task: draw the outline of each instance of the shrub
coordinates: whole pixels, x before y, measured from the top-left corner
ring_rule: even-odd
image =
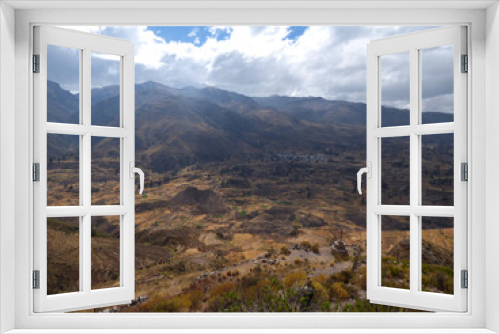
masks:
[[[244,276],[242,279],[241,284],[242,288],[246,289],[251,287],[256,286],[259,280],[257,277],[252,275],[253,276]]]
[[[299,286],[303,286],[306,282],[307,278],[307,276],[305,272],[296,272],[290,274],[283,279],[283,284],[284,286],[289,288],[295,285]]]
[[[331,293],[332,297],[340,300],[344,300],[349,298],[350,296],[349,292],[346,290],[341,282],[335,282],[332,287],[331,289]]]
[[[287,256],[291,254],[291,252],[288,247],[284,246],[283,246],[280,251],[282,255],[283,255]]]
[[[438,291],[443,292],[449,294],[453,294],[454,285],[453,280],[453,268],[438,265],[434,265],[422,264],[422,289],[425,291]]]
[[[188,297],[191,303],[190,307],[190,311],[199,311],[202,305],[202,302],[204,298],[204,293],[200,290],[196,290],[194,291],[188,295]]]
[[[322,303],[321,308],[321,312],[331,312],[331,306],[329,301],[326,301]]]
[[[319,249],[319,245],[320,244],[316,243],[312,246],[311,250],[315,253],[318,254],[320,253]]]
[[[362,290],[366,290],[367,288],[366,280],[367,282],[366,273],[366,266],[365,266],[363,267],[362,267],[357,270],[357,273],[352,280],[354,284],[356,284]]]
[[[233,290],[215,299],[210,302],[208,307],[208,311],[213,312],[243,312],[244,310],[243,308],[244,304],[239,298],[238,294]]]
[[[210,293],[210,297],[213,298],[218,297],[227,293],[235,289],[235,284],[231,282],[226,282],[217,285],[213,287]]]
[[[267,258],[273,257],[276,253],[276,250],[273,248],[270,249],[266,252],[264,256]]]
[[[308,251],[311,250],[312,246],[310,242],[306,241],[302,241],[304,242],[301,242],[302,247],[306,250]]]
[[[342,312],[419,312],[414,310],[409,309],[383,305],[375,304],[370,303],[370,301],[365,299],[361,300],[357,298],[354,304],[346,304],[344,307],[340,307]],[[340,308],[337,304],[336,309]]]
[[[316,281],[312,281],[312,285],[315,290],[316,294],[316,298],[320,298],[323,300],[328,300],[329,298],[329,294],[326,288],[320,283]]]
[[[332,279],[337,282],[337,281],[345,283],[350,283],[351,280],[353,276],[353,274],[351,271],[345,270],[338,273],[332,275]]]
[[[171,298],[172,299],[165,300],[155,305],[155,306],[152,310],[152,312],[186,312],[190,310],[191,305],[191,301],[187,298],[184,296],[178,296]]]

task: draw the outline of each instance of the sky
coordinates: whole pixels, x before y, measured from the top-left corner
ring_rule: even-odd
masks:
[[[319,96],[327,99],[366,102],[366,46],[372,40],[428,29],[433,27],[311,26],[307,27],[287,26],[177,26],[173,27],[157,26],[86,26],[73,29],[131,40],[135,46],[135,75],[137,83],[152,81],[179,88],[187,86],[201,87],[213,86],[251,96],[285,95],[290,96]],[[422,51],[422,90],[424,111],[451,112],[453,99],[453,48],[449,46]],[[409,102],[409,54],[382,56],[382,104],[407,109]],[[78,53],[64,48],[53,47],[49,52],[49,79],[59,82],[63,88],[78,92]],[[118,63],[108,55],[92,54],[92,87],[99,87],[119,83]]]

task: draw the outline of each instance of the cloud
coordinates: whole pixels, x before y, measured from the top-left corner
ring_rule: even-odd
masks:
[[[136,59],[136,82],[142,82],[151,80],[178,87],[211,85],[252,96],[284,95],[299,96],[321,96],[325,98],[365,102],[366,98],[366,45],[372,40],[430,28],[419,27],[314,26],[294,30],[301,32],[291,35],[292,28],[277,26],[217,26],[190,30],[185,40],[168,42],[144,26],[132,27],[76,27],[80,30],[109,35],[130,40],[135,44]],[[423,96],[425,100],[443,103],[447,99],[442,97],[453,92],[453,73],[446,69],[451,61],[445,50],[429,50],[424,53],[424,75]],[[396,61],[387,68],[387,77],[384,83],[383,104],[399,107],[408,107],[409,85],[407,63]],[[111,78],[105,71],[96,71],[95,75],[103,77],[95,80],[102,85]],[[201,29],[208,29],[208,37],[204,40],[199,40]],[[434,109],[444,109],[436,105]]]
[[[199,29],[197,28],[195,28],[186,36],[191,37],[196,37],[197,33]]]
[[[59,83],[63,89],[68,90],[74,93],[80,93],[80,75],[79,70],[80,56],[78,50],[54,45],[48,45],[47,50],[47,79]]]
[[[453,113],[454,99],[453,94],[445,94],[443,95],[439,95],[430,97],[423,99],[422,106],[422,112],[436,112]]]

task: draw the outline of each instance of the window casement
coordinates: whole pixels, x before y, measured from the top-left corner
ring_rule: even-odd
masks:
[[[440,3],[439,9],[420,3],[417,8],[407,9],[414,4],[401,4],[401,8],[388,10],[375,2],[376,16],[373,9],[350,9],[346,2],[339,8],[317,8],[312,4],[303,4],[308,10],[288,8],[286,4],[277,9],[264,3],[253,10],[229,8],[213,16],[213,11],[200,8],[178,8],[164,3],[162,8],[136,10],[112,7],[109,2],[77,10],[71,5],[61,4],[58,8],[66,6],[64,10],[40,9],[45,3],[18,5],[11,1],[12,7],[18,7],[12,29],[15,33],[16,61],[9,64],[16,69],[16,77],[15,111],[16,117],[10,123],[16,130],[16,165],[15,237],[15,245],[6,244],[8,257],[12,257],[11,276],[15,278],[15,313],[15,325],[7,327],[22,332],[26,329],[31,332],[62,329],[67,333],[86,328],[98,332],[139,328],[138,332],[153,328],[191,328],[219,330],[230,328],[235,332],[240,328],[255,328],[256,332],[287,328],[302,328],[306,331],[317,329],[339,331],[357,328],[362,332],[396,331],[401,332],[413,331],[430,332],[464,331],[472,333],[483,333],[496,328],[496,316],[491,311],[496,309],[497,301],[490,288],[498,285],[495,261],[485,260],[487,252],[495,251],[498,241],[496,223],[492,223],[492,203],[497,197],[497,179],[486,181],[484,144],[488,149],[487,161],[495,161],[498,141],[491,137],[496,130],[495,101],[496,93],[492,94],[490,87],[497,87],[497,71],[490,68],[485,73],[484,68],[498,62],[497,55],[492,51],[498,44],[495,38],[490,38],[493,30],[484,29],[485,21],[487,27],[498,23],[497,17],[490,15],[499,11],[491,6],[487,9],[481,4]],[[106,25],[167,24],[193,25],[212,22],[266,25],[287,22],[303,25],[310,24],[329,24],[333,25],[352,24],[377,25],[451,25],[459,23],[468,26],[468,52],[477,57],[469,57],[469,69],[474,66],[474,75],[465,75],[470,89],[467,93],[468,162],[474,165],[469,171],[467,214],[469,219],[467,245],[459,245],[468,251],[469,286],[466,313],[365,314],[352,314],[244,315],[238,314],[209,316],[200,314],[183,315],[119,314],[82,314],[34,313],[32,282],[33,258],[36,251],[32,238],[34,229],[33,214],[33,188],[39,185],[30,181],[33,158],[33,123],[34,106],[32,84],[38,74],[31,75],[32,50],[32,25],[78,25],[101,26]],[[101,5],[114,9],[102,11]],[[1,257],[5,261],[6,251]],[[5,74],[4,80],[11,80]],[[1,91],[5,94],[5,84]],[[489,191],[489,199],[484,195]]]
[[[34,181],[34,277],[38,280],[34,285],[34,312],[69,311],[125,303],[129,303],[134,297],[134,217],[135,211],[134,183],[135,137],[134,102],[134,46],[130,41],[64,29],[51,27],[37,26],[34,30],[34,160],[37,174]],[[48,99],[48,65],[50,54],[48,50],[53,46],[66,48],[75,55],[77,67],[74,74],[78,77],[79,99],[77,116],[72,125],[51,116],[53,106]],[[117,56],[120,81],[120,96],[116,126],[101,126],[92,118],[91,105],[91,52],[98,52],[107,56]],[[78,245],[71,252],[79,268],[75,278],[74,287],[70,292],[48,291],[49,269],[48,260],[52,260],[47,245],[48,221],[58,218],[78,231],[78,239],[72,241]],[[92,244],[92,219],[101,216],[114,216],[119,240],[117,255],[119,263],[120,286],[92,289],[92,252],[99,251]],[[52,196],[57,196],[48,184],[47,166],[51,163],[47,158],[47,140],[61,140],[63,150],[68,149],[68,143],[72,143],[75,148],[78,192],[74,202],[48,203],[48,193]],[[93,143],[95,139],[102,140],[116,140],[120,143],[114,148],[118,153],[117,161],[119,176],[119,199],[110,205],[103,203],[92,203],[92,168],[99,168],[93,162]],[[59,66],[51,59],[51,66]]]
[[[34,63],[35,121],[35,140],[34,159],[37,163],[37,181],[34,187],[35,201],[35,260],[36,281],[34,312],[66,311],[129,303],[134,297],[134,128],[133,45],[127,41],[57,28],[35,27]],[[424,310],[466,311],[466,291],[461,285],[462,274],[466,267],[466,234],[466,199],[467,183],[462,181],[460,165],[467,163],[466,146],[466,71],[462,62],[466,53],[466,27],[453,26],[373,41],[368,45],[367,118],[367,155],[368,167],[362,170],[368,172],[367,229],[367,297],[374,303]],[[423,281],[424,226],[426,219],[451,218],[453,228],[451,235],[453,254],[453,288],[446,291],[426,291]],[[53,46],[72,49],[78,63],[79,91],[79,116],[73,123],[53,117],[48,103],[49,71],[48,64],[51,56],[48,50]],[[448,60],[451,64],[454,91],[452,107],[453,122],[428,124],[423,116],[425,86],[430,84],[423,76],[424,52],[431,48],[444,48],[453,54]],[[77,253],[79,262],[78,285],[67,291],[48,291],[49,281],[53,275],[49,272],[48,233],[47,225],[53,218],[72,219],[79,236]],[[91,95],[92,52],[119,56],[120,88],[119,115],[116,126],[104,125],[92,118]],[[48,193],[57,197],[48,186],[48,139],[63,142],[58,136],[73,136],[77,147],[79,203],[48,204]],[[94,217],[115,216],[119,240],[119,286],[94,289],[92,279],[92,224]],[[92,169],[96,168],[92,156],[95,138],[102,140],[113,138],[119,140],[119,203],[93,203],[92,198]],[[405,57],[409,64],[409,120],[394,124],[384,119],[383,110],[383,66],[390,66],[393,54]],[[425,141],[436,136],[447,135],[448,140],[430,143],[434,147],[449,145],[452,149],[434,151],[451,153],[452,160],[446,181],[452,179],[451,204],[448,199],[444,205],[434,197],[434,202],[424,199],[423,170],[428,167],[424,160]],[[388,216],[408,234],[407,242],[392,246],[408,248],[407,258],[399,259],[409,270],[409,283],[405,278],[395,285],[383,279],[386,262],[383,255],[384,244],[388,241],[383,237],[384,221]],[[396,169],[386,170],[384,166],[384,144],[388,139],[392,142],[391,152],[407,156],[406,163],[396,164]],[[398,203],[387,202],[387,193],[395,190],[382,183],[384,178],[403,185]],[[446,163],[445,155],[433,157],[439,162]],[[400,180],[401,170],[406,167],[408,174]]]
[[[368,166],[365,170],[367,174],[367,298],[373,303],[413,308],[413,309],[463,312],[467,310],[467,290],[462,287],[462,276],[467,268],[467,184],[461,175],[463,164],[467,164],[467,120],[466,116],[467,98],[467,75],[462,63],[467,53],[466,42],[466,27],[453,26],[382,39],[369,42],[367,53],[367,160]],[[453,243],[453,290],[447,294],[427,291],[423,288],[424,226],[428,219],[451,219],[453,230],[451,236]],[[425,86],[433,83],[423,79],[424,50],[438,47],[452,51],[453,81],[454,90],[452,100],[453,122],[428,124],[422,116],[425,107],[423,101]],[[394,54],[409,60],[409,120],[388,126],[382,111],[383,99],[383,72],[393,59]],[[382,279],[384,268],[383,243],[388,241],[383,237],[384,221],[391,218],[409,235],[409,258],[401,261],[409,261],[410,283],[405,287],[393,287]],[[433,142],[433,147],[447,145],[452,147],[452,151],[439,156],[439,150],[435,150],[433,160],[444,167],[446,155],[451,156],[452,186],[453,199],[443,204],[438,201],[429,201],[425,196],[423,177],[426,166],[424,150],[429,139],[438,136],[447,136],[448,140]],[[392,170],[383,161],[394,159],[385,155],[384,149],[389,142],[400,149],[397,166]],[[385,195],[390,191],[401,193],[400,200],[393,202]],[[399,188],[386,185],[399,183]]]

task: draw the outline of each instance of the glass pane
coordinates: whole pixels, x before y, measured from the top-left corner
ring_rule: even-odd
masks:
[[[91,205],[120,205],[120,138],[114,138],[92,137],[92,166]]]
[[[422,217],[422,277],[422,290],[425,291],[449,294],[453,294],[454,288],[454,222],[453,218],[445,217]]]
[[[396,126],[410,125],[409,107],[410,101],[410,85],[409,81],[410,71],[410,56],[408,51],[403,53],[381,56],[381,121],[383,127]]]
[[[120,286],[120,216],[96,216],[91,218],[91,222],[92,252],[91,256],[92,274],[92,289],[100,289]]]
[[[425,135],[421,137],[422,147],[422,205],[429,205],[450,206],[454,206],[454,134],[440,134],[438,135]]]
[[[454,116],[454,45],[447,45],[428,49],[421,50],[422,81],[421,85],[422,99],[422,124],[438,123],[445,122],[453,122]]]
[[[409,175],[410,171],[409,163],[410,155],[410,141],[409,137],[391,137],[391,138],[381,138],[381,146],[382,152],[381,157],[382,161],[381,166],[381,170],[382,204],[387,205],[409,205],[410,187]]]
[[[49,295],[79,291],[79,267],[80,263],[79,256],[79,231],[80,217],[68,217],[64,218],[47,218],[47,294]]]
[[[406,216],[381,216],[381,227],[382,231],[381,236],[381,285],[385,287],[391,287],[405,289],[410,289],[410,218]]]
[[[121,58],[120,56],[92,52],[91,57],[91,75],[92,79],[91,104],[91,125],[106,126],[120,127],[120,80]]]
[[[61,206],[80,205],[79,198],[79,136],[73,135],[47,134],[47,206]]]
[[[47,121],[52,122],[78,124],[80,119],[79,104],[80,82],[80,50],[61,46],[47,45]]]

